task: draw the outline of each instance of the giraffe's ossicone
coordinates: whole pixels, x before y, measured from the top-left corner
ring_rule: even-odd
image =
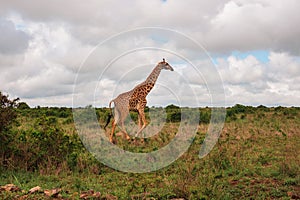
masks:
[[[138,112],[138,121],[139,129],[135,135],[138,136],[143,130],[146,127],[147,123],[145,116],[144,110],[146,106],[147,102],[146,97],[154,86],[162,69],[173,71],[173,69],[163,58],[163,61],[158,63],[152,71],[145,81],[139,84],[131,90],[127,92],[123,93],[119,95],[114,99],[110,101],[109,106],[110,110],[112,109],[110,104],[114,103],[114,118],[112,122],[112,128],[109,139],[113,143],[113,137],[116,125],[118,124],[121,126],[121,130],[124,135],[126,139],[130,140],[130,137],[126,131],[125,127],[124,122],[129,113],[130,110]],[[111,113],[104,128],[106,128],[109,123],[112,116],[112,111]]]

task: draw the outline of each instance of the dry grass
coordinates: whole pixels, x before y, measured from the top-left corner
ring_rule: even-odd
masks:
[[[8,183],[13,183],[24,189],[39,185],[43,188],[61,188],[62,198],[78,198],[81,192],[90,190],[99,191],[103,198],[108,195],[113,195],[122,199],[170,199],[174,198],[195,199],[296,199],[300,197],[300,110],[296,108],[283,108],[277,109],[269,108],[265,110],[256,109],[251,113],[238,113],[235,120],[229,120],[225,123],[221,136],[210,154],[202,159],[197,157],[208,127],[208,124],[200,124],[195,139],[187,152],[181,157],[169,166],[158,171],[144,174],[123,173],[109,168],[101,164],[86,152],[82,152],[77,158],[73,169],[68,169],[67,162],[62,165],[60,171],[54,170],[41,173],[35,172],[13,171],[1,168],[0,185],[4,185]],[[178,129],[179,123],[167,123],[159,133],[143,142],[134,143],[123,140],[121,136],[117,138],[117,146],[135,152],[149,152],[168,144],[174,137]],[[59,118],[57,122],[67,134],[75,134],[74,126],[70,123],[64,124],[65,119]],[[29,130],[33,125],[34,118],[28,118],[16,129],[21,130]],[[0,192],[0,198],[14,198],[16,194]],[[21,117],[20,121],[26,118]],[[18,195],[23,194],[19,191]]]

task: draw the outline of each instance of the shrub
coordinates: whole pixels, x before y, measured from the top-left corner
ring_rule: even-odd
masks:
[[[226,115],[226,122],[234,121],[237,120],[236,112],[230,108],[228,110],[227,108]]]
[[[202,110],[204,111],[200,111],[200,123],[208,124],[210,123],[211,115],[211,110]]]
[[[19,102],[21,103],[18,103],[17,108],[22,110],[26,109],[30,109],[30,108],[27,103],[23,102]]]
[[[2,155],[0,158],[0,162],[2,166],[5,166],[7,160],[13,152],[14,147],[13,149],[10,144],[12,140],[13,141],[15,137],[15,133],[11,131],[10,130],[12,124],[15,120],[17,116],[15,109],[16,108],[18,104],[17,103],[19,100],[19,98],[11,100],[10,100],[8,95],[5,95],[0,92],[0,144],[0,155]]]
[[[180,122],[181,120],[181,111],[180,107],[177,106],[172,104],[170,106],[169,104],[166,108],[166,112],[167,114],[166,121],[169,122]]]
[[[3,95],[0,91],[0,104],[1,102],[0,109],[0,132],[4,131],[5,129],[9,127],[16,117],[17,115],[15,111],[15,107],[16,108],[18,104],[17,103],[19,100],[19,98],[12,100],[10,100],[8,95]]]

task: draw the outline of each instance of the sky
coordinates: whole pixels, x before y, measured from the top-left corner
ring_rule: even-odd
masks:
[[[299,13],[300,1],[296,0],[199,0],[180,1],[176,0],[145,0],[119,1],[93,0],[89,1],[69,0],[38,1],[34,0],[20,1],[0,0],[0,90],[13,98],[18,97],[32,107],[39,106],[82,106],[87,105],[108,106],[109,101],[121,93],[130,90],[137,84],[143,81],[163,57],[174,68],[174,72],[162,71],[155,86],[147,98],[148,106],[165,106],[172,103],[183,106],[204,106],[219,105],[231,106],[237,104],[256,106],[260,105],[273,106],[299,106],[300,98],[300,11]]]

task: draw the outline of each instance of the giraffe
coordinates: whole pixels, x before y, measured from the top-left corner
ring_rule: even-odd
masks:
[[[112,111],[111,104],[114,103],[114,118],[112,122],[112,128],[109,139],[110,142],[113,143],[113,137],[116,125],[118,124],[121,125],[121,131],[127,140],[130,140],[130,137],[126,131],[125,127],[124,122],[130,111],[138,111],[138,123],[139,129],[135,135],[136,138],[143,130],[146,127],[147,123],[145,116],[144,110],[146,106],[147,102],[146,97],[154,86],[159,76],[162,69],[174,71],[172,67],[163,59],[163,61],[158,63],[152,71],[145,81],[139,84],[131,90],[127,92],[123,93],[119,95],[114,99],[109,102],[109,108],[111,112],[107,120],[107,122],[104,128],[105,130],[109,123],[112,116]]]

